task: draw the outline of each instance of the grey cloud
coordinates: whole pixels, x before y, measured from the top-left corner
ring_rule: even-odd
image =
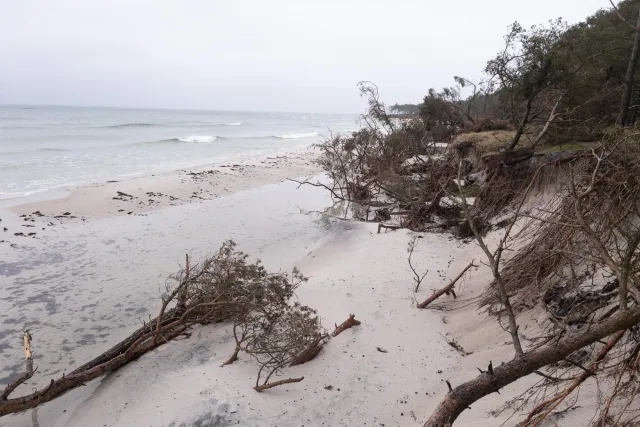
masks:
[[[393,102],[416,102],[431,87],[451,85],[453,75],[477,77],[487,59],[500,49],[507,25],[516,20],[527,26],[561,16],[574,23],[608,4],[607,0],[539,0],[535,2],[518,0],[459,0],[455,2],[424,0],[317,0],[189,0],[181,1],[151,0],[128,1],[116,0],[28,0],[16,2],[6,0],[0,3],[0,103],[62,104],[222,109],[358,112],[364,108],[354,85],[360,80],[372,80],[378,84],[384,99]]]

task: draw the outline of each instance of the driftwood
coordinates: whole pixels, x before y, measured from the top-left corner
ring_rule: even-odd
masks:
[[[355,314],[350,314],[349,318],[341,324],[335,326],[335,329],[332,335],[334,337],[338,335],[347,329],[354,327],[352,326],[357,326],[361,324],[361,322],[355,319]]]
[[[302,377],[298,378],[293,378],[282,380],[277,381],[254,387],[254,390],[261,392],[268,389],[278,386],[286,384],[293,383],[301,382],[304,378],[305,377]]]
[[[457,297],[455,293],[454,287],[458,280],[471,268],[477,266],[471,261],[462,271],[458,276],[451,281],[448,285],[432,294],[432,295],[420,304],[419,303],[418,308],[423,309],[431,303],[441,296],[445,294],[452,294],[456,299]]]

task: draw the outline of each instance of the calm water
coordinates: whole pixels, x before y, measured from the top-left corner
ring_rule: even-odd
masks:
[[[302,113],[255,113],[74,107],[0,106],[0,199],[14,198],[51,189],[98,182],[178,169],[193,166],[233,161],[302,148],[319,141],[330,132],[343,132],[356,129],[357,115],[310,114]]]

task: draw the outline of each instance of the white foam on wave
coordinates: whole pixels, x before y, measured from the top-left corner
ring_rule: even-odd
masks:
[[[208,135],[205,135],[201,136],[190,136],[183,138],[178,138],[178,140],[182,142],[197,143],[202,143],[213,142],[218,138],[215,136]]]
[[[239,126],[243,124],[242,122],[235,122],[231,123],[224,123],[225,126]]]
[[[276,138],[285,139],[295,139],[306,138],[316,136],[318,136],[318,132],[312,132],[308,133],[300,133],[288,134],[277,136],[276,137]]]
[[[0,192],[0,200],[6,200],[18,198],[25,197],[35,194],[47,191],[50,189],[48,188],[41,188],[41,189],[19,192]]]

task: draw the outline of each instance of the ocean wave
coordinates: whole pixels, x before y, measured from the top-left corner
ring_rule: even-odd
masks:
[[[223,123],[224,126],[239,126],[243,124],[242,122],[234,122],[230,123]]]
[[[4,192],[0,191],[0,200],[7,200],[24,197],[32,195],[38,193],[49,191],[49,188],[40,188],[40,189],[28,191],[18,192]]]
[[[183,138],[177,138],[177,140],[181,142],[198,143],[203,143],[214,142],[217,138],[216,136],[208,135],[204,135],[200,136],[190,136]]]
[[[207,135],[200,136],[192,136],[176,138],[171,138],[159,140],[152,141],[148,141],[136,142],[129,145],[138,145],[161,144],[170,144],[193,143],[206,143],[213,142],[219,139],[226,139],[224,138],[215,136]]]
[[[127,128],[146,127],[161,126],[160,124],[142,123],[123,123],[125,124],[120,124],[110,125],[100,126],[103,128]]]
[[[0,151],[0,155],[5,155],[7,156],[12,155],[25,154],[37,152],[63,152],[70,151],[70,149],[47,147],[42,147],[40,148],[35,148],[22,150],[12,151]]]
[[[36,151],[41,152],[62,152],[69,151],[69,149],[60,148],[48,147],[43,147],[41,148],[37,148]]]
[[[275,138],[284,139],[296,139],[312,137],[314,136],[318,136],[320,134],[317,132],[311,132],[309,133],[298,133],[279,135],[281,136],[275,136]]]

